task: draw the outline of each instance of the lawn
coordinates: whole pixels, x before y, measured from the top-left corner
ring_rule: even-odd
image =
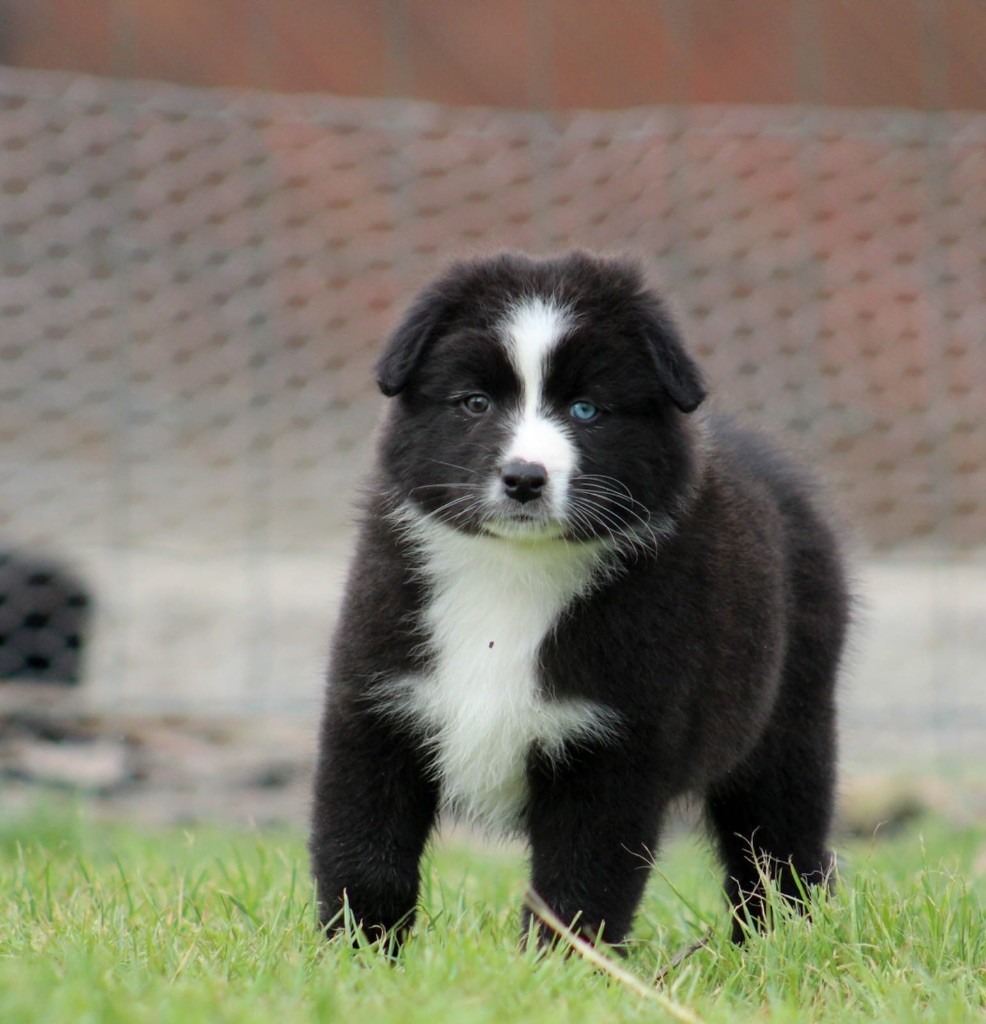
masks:
[[[667,1007],[594,969],[577,956],[537,958],[517,951],[517,925],[523,885],[523,857],[518,851],[477,849],[449,842],[430,854],[417,930],[397,963],[378,954],[320,941],[315,931],[303,843],[299,835],[193,829],[143,833],[134,828],[93,823],[77,808],[0,825],[0,1022],[69,1022],[277,1022],[353,1020],[373,1024],[453,1024],[457,1022],[658,1021],[674,1019]],[[712,941],[665,975],[659,993],[704,1021],[970,1021],[986,1017],[986,827],[953,830],[928,818],[896,836],[840,844],[842,882],[835,896],[823,900],[810,923],[789,917],[771,934],[740,949],[731,946],[713,861],[699,839],[684,837],[670,842],[640,915],[627,968],[647,985],[675,952],[714,926]]]

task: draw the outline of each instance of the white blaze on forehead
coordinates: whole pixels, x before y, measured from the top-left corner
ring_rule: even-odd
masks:
[[[541,297],[530,297],[516,304],[502,327],[508,353],[521,382],[521,406],[517,425],[503,455],[504,462],[516,459],[542,464],[548,472],[550,500],[557,513],[562,511],[566,495],[568,480],[575,468],[576,454],[572,440],[564,425],[546,414],[543,399],[544,376],[550,354],[574,323],[571,311],[559,304]]]
[[[571,314],[563,306],[540,297],[530,297],[515,305],[503,326],[511,359],[519,375],[522,387],[525,412],[536,407],[540,397],[544,371],[549,353],[558,343],[572,324]]]

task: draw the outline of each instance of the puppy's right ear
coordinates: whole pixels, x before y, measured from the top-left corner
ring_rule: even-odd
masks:
[[[388,397],[395,396],[404,389],[422,357],[427,346],[439,329],[443,316],[443,305],[431,288],[416,299],[401,322],[389,338],[375,365],[375,379],[382,393]]]

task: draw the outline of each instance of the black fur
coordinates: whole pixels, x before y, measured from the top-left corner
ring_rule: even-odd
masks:
[[[613,534],[614,517],[621,517],[629,543],[617,543],[593,589],[572,601],[540,646],[538,683],[544,699],[589,698],[618,715],[618,738],[575,744],[560,763],[535,746],[528,752],[523,827],[531,849],[531,884],[563,919],[615,943],[626,936],[647,879],[646,859],[657,846],[662,818],[670,800],[688,791],[702,795],[726,871],[726,889],[735,914],[734,939],[743,937],[742,915],[763,919],[761,871],[767,870],[790,897],[825,879],[836,767],[835,681],[848,618],[848,598],[837,540],[801,474],[757,437],[721,420],[689,416],[706,395],[703,382],[663,304],[644,284],[635,266],[577,253],[548,261],[506,254],[455,266],[420,295],[377,363],[378,382],[392,402],[334,645],[315,789],[310,849],[322,923],[334,932],[344,893],[355,918],[374,934],[410,926],[417,898],[419,861],[441,798],[424,738],[371,699],[379,682],[427,672],[429,654],[421,610],[429,595],[412,544],[388,514],[403,501],[436,515],[469,479],[494,479],[508,420],[463,412],[462,394],[483,391],[499,409],[517,401],[517,383],[492,335],[515,299],[527,295],[548,296],[576,310],[575,324],[549,358],[546,391],[552,414],[563,416],[570,402],[589,396],[604,410],[598,422],[578,433],[579,469],[570,488],[578,496],[583,473],[603,474],[632,497],[633,520],[617,497],[598,499],[599,514],[569,525],[564,543],[577,544]],[[451,520],[462,533],[483,533],[483,513],[470,508]],[[654,529],[635,530],[641,517]]]

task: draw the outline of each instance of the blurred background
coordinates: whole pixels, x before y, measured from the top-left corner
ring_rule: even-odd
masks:
[[[10,785],[35,779],[127,796],[140,780],[171,778],[175,808],[183,785],[224,807],[223,780],[277,789],[305,776],[318,714],[324,661],[352,536],[352,507],[383,403],[370,380],[373,357],[408,296],[450,257],[507,246],[545,252],[575,246],[636,253],[674,298],[687,335],[713,381],[716,404],[772,431],[818,469],[853,539],[861,609],[842,691],[847,779],[909,773],[950,793],[986,775],[986,3],[981,0],[409,0],[0,0],[0,679],[0,768]]]

